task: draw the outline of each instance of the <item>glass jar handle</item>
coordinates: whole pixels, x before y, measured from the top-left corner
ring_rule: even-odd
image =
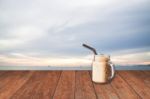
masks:
[[[115,68],[113,63],[109,63],[111,64],[109,65],[111,68],[111,73],[110,80],[113,79],[113,78],[115,74]]]

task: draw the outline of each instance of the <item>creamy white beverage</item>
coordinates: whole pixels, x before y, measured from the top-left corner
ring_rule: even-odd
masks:
[[[92,74],[92,80],[95,82],[99,82],[103,83],[106,82],[106,63],[94,62],[93,63],[92,71],[93,69]]]
[[[110,70],[111,66],[110,62],[109,64],[110,59],[109,56],[103,55],[95,55],[95,60],[93,61],[92,68],[92,80],[97,83],[106,83],[111,77],[112,79],[111,75],[109,75],[113,72],[113,75],[112,76],[114,76],[114,71],[113,71]]]

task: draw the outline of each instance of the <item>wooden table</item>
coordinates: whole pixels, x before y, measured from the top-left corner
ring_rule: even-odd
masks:
[[[0,71],[0,99],[150,99],[150,71],[117,71],[116,76],[111,83],[107,84],[96,84],[91,81],[91,72],[87,71]]]

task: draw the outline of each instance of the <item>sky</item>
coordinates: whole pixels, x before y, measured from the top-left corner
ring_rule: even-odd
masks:
[[[111,55],[111,60],[117,65],[125,66],[130,65],[145,65],[150,64],[150,1],[148,0],[84,0],[0,0],[0,66],[87,66],[92,64],[93,53],[86,49],[82,47],[82,42],[90,45],[97,49],[98,52],[104,54]]]

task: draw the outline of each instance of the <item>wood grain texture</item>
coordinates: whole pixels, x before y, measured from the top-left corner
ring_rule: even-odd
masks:
[[[116,91],[119,96],[120,99],[141,99],[137,93],[127,84],[125,80],[121,78],[117,73],[115,76],[115,77],[111,83],[112,86]]]
[[[54,97],[53,99],[74,99],[74,95],[75,85],[75,71],[63,71],[62,75],[61,73],[61,78],[60,79],[57,87],[55,92]]]
[[[112,82],[105,84],[97,84],[93,82],[92,83],[91,72],[87,71],[0,71],[0,99],[150,99],[150,71],[118,71],[116,75]]]
[[[113,88],[110,83],[104,84],[93,83],[96,93],[98,99],[119,99],[118,95],[117,95],[115,90]],[[93,72],[89,71],[91,77],[92,79],[92,73]]]
[[[146,85],[150,88],[150,70],[149,72],[147,71],[134,71],[132,72],[136,77],[138,74],[138,79],[141,79],[144,83]]]
[[[55,91],[55,89],[57,85],[60,75],[61,72],[57,71],[53,71],[49,72],[45,71],[36,71],[25,85],[20,88],[11,98],[12,99],[52,99],[53,95]]]
[[[91,78],[88,71],[76,71],[76,86],[75,95],[75,99],[96,99],[96,96],[94,88],[92,82]]]
[[[150,71],[140,71],[143,72],[143,80],[149,87],[150,89]]]
[[[149,91],[150,93],[150,89],[144,82],[144,80],[143,73],[142,73],[138,71],[133,71],[131,72],[126,71],[122,72],[119,72],[119,73],[122,77],[123,78],[124,78],[133,89],[144,99],[150,99],[150,94]]]
[[[112,84],[107,83],[109,84],[98,84],[94,83],[94,87],[96,91],[96,93],[98,97],[98,99],[119,99],[119,98],[116,92],[111,85]]]
[[[150,77],[150,70],[148,71],[141,71],[143,72],[148,76]]]
[[[11,71],[9,72],[5,72],[4,74],[0,75],[0,99],[9,99],[22,85],[29,79],[32,74],[32,72],[26,71],[23,72],[19,71]]]
[[[6,71],[0,71],[0,75],[3,75],[1,74],[8,72]]]

